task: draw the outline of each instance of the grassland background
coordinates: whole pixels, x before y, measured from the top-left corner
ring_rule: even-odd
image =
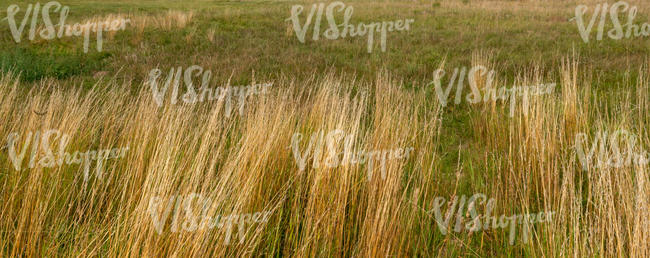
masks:
[[[411,31],[388,33],[386,53],[376,45],[373,53],[366,53],[366,37],[299,42],[287,21],[291,5],[312,3],[292,1],[59,1],[71,9],[68,23],[115,14],[146,21],[105,37],[103,53],[95,51],[92,38],[89,53],[83,53],[80,38],[13,42],[7,22],[0,23],[0,66],[3,72],[2,134],[68,127],[67,112],[86,118],[75,122],[77,150],[103,143],[141,145],[141,156],[115,163],[112,183],[97,182],[80,186],[78,168],[15,172],[5,152],[0,155],[0,255],[120,256],[163,255],[373,256],[439,255],[444,256],[647,256],[650,252],[648,229],[633,231],[648,225],[647,199],[637,200],[649,191],[647,170],[616,171],[629,177],[621,183],[613,179],[612,207],[588,203],[562,215],[566,223],[539,230],[536,241],[509,246],[503,232],[480,232],[476,235],[440,236],[434,221],[390,201],[405,202],[418,188],[419,202],[430,204],[433,196],[470,195],[479,191],[499,200],[510,213],[527,209],[561,209],[567,200],[579,203],[599,194],[596,187],[584,187],[597,180],[579,172],[566,142],[555,142],[559,138],[571,139],[576,131],[625,126],[633,127],[648,150],[647,111],[648,38],[583,42],[572,19],[576,4],[587,3],[590,7],[601,1],[345,1],[354,8],[353,23],[415,18]],[[318,128],[336,128],[337,121],[367,136],[370,146],[386,145],[390,139],[419,146],[419,157],[393,170],[408,174],[396,181],[392,196],[378,194],[387,187],[360,183],[338,198],[347,205],[302,200],[321,197],[327,188],[311,176],[294,178],[295,164],[289,151],[276,146],[288,146],[287,137],[278,137],[270,149],[244,150],[253,135],[269,132],[291,135],[297,128],[306,132]],[[274,80],[277,94],[257,104],[246,119],[224,120],[221,142],[206,144],[225,157],[201,168],[202,159],[179,161],[171,167],[155,166],[163,140],[137,134],[138,122],[177,125],[177,134],[186,133],[189,143],[163,127],[154,129],[181,147],[167,153],[171,156],[211,155],[202,145],[203,122],[216,117],[211,106],[157,109],[143,104],[150,92],[143,82],[152,68],[189,67],[195,64],[212,71],[216,80],[236,85]],[[501,83],[512,85],[516,82],[557,82],[558,94],[540,106],[535,118],[546,131],[537,136],[548,141],[531,143],[512,132],[516,128],[534,132],[523,119],[511,119],[489,108],[453,104],[441,110],[429,85],[433,71],[444,65],[446,69],[483,64],[497,71]],[[274,222],[252,232],[245,244],[222,246],[219,233],[186,236],[153,234],[140,204],[150,196],[200,190],[217,197],[234,210],[254,210],[275,203]],[[539,160],[518,157],[514,150],[526,144],[556,146],[556,152],[539,151],[554,158]],[[328,220],[332,228],[323,226],[307,215],[339,211],[328,206],[346,209],[340,220]],[[225,168],[239,176],[240,191],[223,195]],[[373,192],[389,203],[374,220],[359,210],[372,208]],[[600,238],[582,236],[608,218],[620,218],[613,228],[603,227]],[[640,7],[636,22],[649,22],[650,5],[643,1],[627,1]],[[567,126],[567,101],[574,101],[580,126]],[[142,179],[166,169],[183,178],[159,181]],[[39,223],[30,223],[22,216],[32,216],[40,202],[47,202],[49,209],[40,210]],[[346,107],[356,99],[369,107],[352,111],[330,103],[339,102]],[[23,8],[32,1],[0,2],[0,17],[6,17],[6,6],[16,3]],[[390,218],[399,222],[385,230],[375,230],[367,224],[381,224]],[[276,121],[281,107],[288,108],[290,126]],[[586,223],[575,217],[592,211],[598,218]],[[49,111],[45,118],[30,114],[35,105]],[[53,186],[37,175],[66,178]],[[244,170],[252,170],[263,182],[251,183]],[[282,104],[282,95],[298,96],[298,103]],[[566,188],[575,188],[575,199],[566,197]],[[361,90],[371,90],[372,96],[362,101]],[[97,102],[73,101],[76,94]],[[153,189],[152,182],[168,186],[164,191]],[[258,118],[278,127],[249,122]],[[566,185],[568,169],[576,183]],[[379,218],[400,210],[400,217]],[[570,93],[581,94],[587,98],[571,98]],[[340,117],[320,109],[342,112]],[[522,187],[534,192],[517,193]],[[239,153],[237,159],[226,153]],[[395,134],[384,132],[393,127]]]

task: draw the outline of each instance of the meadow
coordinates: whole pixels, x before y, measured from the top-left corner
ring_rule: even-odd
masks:
[[[650,257],[650,173],[642,160],[608,164],[608,157],[650,151],[650,65],[648,37],[596,40],[598,20],[588,42],[583,41],[574,16],[577,5],[588,5],[587,23],[598,4],[615,1],[396,0],[342,2],[355,9],[349,24],[414,19],[408,30],[388,32],[384,52],[377,37],[372,52],[367,51],[368,36],[313,40],[313,25],[307,28],[305,42],[300,42],[290,18],[293,5],[305,6],[299,20],[303,23],[314,2],[301,1],[117,0],[94,1],[59,1],[70,9],[67,24],[122,18],[130,21],[124,30],[104,32],[102,51],[97,51],[94,33],[85,53],[83,36],[29,40],[30,22],[25,27],[21,42],[16,42],[7,20],[0,21],[0,118],[0,227],[0,257],[223,257],[387,257]],[[541,85],[555,83],[554,91],[533,97],[526,95],[514,102],[490,97],[471,104],[466,93],[494,86]],[[477,73],[461,93],[453,83],[445,101],[433,83],[443,70],[442,88],[446,90],[455,69],[483,67],[495,74]],[[490,216],[553,212],[552,219],[536,223],[514,222],[506,227],[489,227]],[[19,5],[18,24],[28,6],[36,1],[13,0],[0,3],[0,19],[7,17],[10,5]],[[638,6],[635,23],[650,23],[650,3],[628,0],[629,5]],[[577,139],[586,134],[586,150],[599,159],[594,165],[578,154]],[[591,144],[623,130],[633,138],[613,138],[610,145]],[[484,196],[479,204],[465,197]],[[185,92],[192,83],[197,95]],[[332,148],[343,152],[338,156],[330,156]],[[328,29],[325,15],[320,30]],[[607,19],[605,33],[614,27]],[[222,89],[238,85],[234,93]],[[478,231],[476,222],[485,220]]]

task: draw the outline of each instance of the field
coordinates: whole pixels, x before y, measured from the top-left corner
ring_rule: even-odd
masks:
[[[286,1],[131,0],[63,1],[49,12],[57,34],[63,6],[69,7],[68,23],[73,35],[48,39],[45,18],[25,15],[38,2],[11,0],[0,2],[0,158],[0,257],[420,257],[650,257],[650,84],[650,36],[643,35],[644,23],[650,23],[650,1],[628,0],[609,12],[615,1],[398,0],[326,2]],[[378,24],[371,44],[368,35],[329,37],[327,11],[333,4],[337,24],[344,20],[344,8],[354,9],[348,24]],[[102,34],[90,31],[87,46],[71,25],[122,19],[124,24]],[[626,25],[633,5],[641,35],[617,39],[614,13]],[[323,12],[303,28],[313,4],[322,4]],[[382,36],[379,24],[395,20],[395,29]],[[554,85],[542,93],[522,86]],[[583,35],[580,26],[592,22],[591,34]],[[291,18],[298,5],[303,7],[296,24]],[[582,25],[575,12],[586,6]],[[414,21],[398,30],[398,20]],[[314,24],[320,24],[320,34],[314,32]]]

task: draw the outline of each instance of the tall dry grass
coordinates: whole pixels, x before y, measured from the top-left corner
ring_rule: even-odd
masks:
[[[633,148],[638,151],[649,148],[648,127],[648,83],[646,75],[649,71],[646,66],[640,70],[640,79],[626,81],[629,92],[613,97],[608,106],[605,100],[607,96],[598,95],[592,87],[592,71],[579,66],[579,57],[566,58],[558,69],[560,77],[556,94],[538,96],[519,102],[514,118],[506,118],[506,105],[501,109],[482,109],[482,115],[473,118],[478,142],[486,143],[493,153],[486,155],[484,159],[494,173],[495,181],[492,192],[500,200],[509,200],[514,208],[521,211],[552,210],[557,212],[557,219],[546,226],[537,225],[533,234],[534,242],[525,249],[533,256],[620,257],[647,257],[650,253],[650,222],[648,211],[650,186],[647,166],[624,166],[620,168],[596,168],[592,165],[586,172],[582,168],[574,145],[577,133],[585,133],[593,137],[595,133],[605,130],[612,132],[622,128],[638,136],[639,140]],[[534,85],[555,80],[543,77],[538,69],[531,69],[517,85]],[[630,142],[626,142],[619,148],[628,149]],[[615,94],[612,90],[603,93]]]
[[[404,224],[412,207],[402,202],[408,188],[431,183],[421,173],[429,170],[429,166],[417,166],[417,173],[407,174],[406,166],[433,163],[436,130],[439,125],[436,111],[422,109],[427,100],[414,92],[400,89],[399,84],[386,76],[379,77],[374,85],[361,85],[332,76],[299,83],[288,80],[275,83],[281,86],[270,95],[248,100],[244,115],[225,116],[224,100],[194,105],[156,105],[147,86],[130,95],[131,82],[111,82],[107,86],[97,85],[87,91],[62,86],[48,80],[27,91],[21,90],[12,75],[3,75],[2,80],[1,114],[7,121],[0,130],[4,136],[16,131],[22,136],[16,145],[22,146],[26,133],[56,129],[71,136],[68,151],[130,146],[124,159],[108,161],[102,179],[93,174],[88,182],[83,181],[82,166],[72,165],[52,168],[14,169],[5,150],[1,157],[2,205],[0,215],[0,250],[7,256],[75,255],[144,256],[171,255],[175,256],[248,255],[255,253],[280,253],[310,256],[327,252],[333,254],[360,254],[403,253],[408,246],[402,241],[410,235]],[[323,168],[298,171],[289,146],[293,134],[341,129],[355,137],[354,149],[372,150],[411,146],[419,150],[408,160],[387,163],[386,179],[381,179],[379,166],[375,166],[373,179],[368,182],[364,166],[342,166],[332,169]],[[226,246],[224,231],[216,229],[192,232],[170,233],[169,221],[161,235],[156,234],[147,208],[151,197],[198,193],[214,201],[212,214],[251,213],[266,210],[274,212],[269,223],[249,226],[242,244],[236,239]],[[325,159],[324,154],[309,159]]]
[[[427,90],[406,89],[402,83],[384,72],[370,84],[356,81],[354,77],[330,73],[299,82],[286,78],[276,82],[270,94],[248,99],[244,115],[227,115],[224,100],[201,103],[156,106],[148,86],[131,93],[134,81],[112,81],[95,85],[90,90],[46,80],[27,90],[21,88],[13,74],[4,74],[0,79],[0,112],[5,122],[0,125],[0,136],[19,133],[21,146],[27,133],[56,129],[71,136],[68,152],[130,146],[125,158],[107,161],[101,179],[94,172],[86,182],[81,165],[14,170],[5,148],[0,155],[0,251],[5,257],[28,256],[256,256],[262,254],[307,257],[318,256],[497,255],[506,250],[529,256],[649,256],[650,238],[647,213],[649,185],[647,167],[582,171],[573,149],[575,134],[607,128],[625,128],[637,134],[648,149],[648,86],[646,76],[634,81],[635,94],[621,95],[615,111],[603,110],[601,100],[591,92],[589,77],[574,59],[568,59],[559,70],[559,83],[554,94],[518,101],[514,118],[507,117],[507,104],[499,101],[471,106],[473,140],[468,147],[479,151],[480,175],[487,184],[471,188],[498,200],[496,215],[555,210],[555,221],[534,225],[528,243],[522,243],[520,235],[515,246],[509,246],[507,232],[499,230],[440,234],[430,211],[435,196],[472,195],[460,187],[471,174],[459,165],[450,175],[440,158],[444,112]],[[197,193],[212,200],[211,214],[236,214],[273,211],[268,223],[247,225],[244,238],[234,237],[227,246],[225,230],[215,228],[190,232],[171,232],[169,220],[162,234],[156,234],[149,211],[150,198]],[[367,166],[343,165],[333,168],[307,166],[303,172],[298,169],[290,146],[293,133],[303,133],[302,150],[312,133],[339,129],[353,136],[355,150],[375,150],[414,146],[415,152],[407,159],[388,162],[384,179],[379,166],[374,166],[371,180],[367,178]],[[528,69],[518,77],[517,86],[544,83],[554,79],[539,69]],[[476,54],[472,63],[493,67],[488,54]],[[310,156],[306,164],[327,159],[325,153]]]

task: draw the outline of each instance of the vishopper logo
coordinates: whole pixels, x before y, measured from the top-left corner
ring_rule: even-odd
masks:
[[[343,165],[367,164],[368,181],[372,179],[374,165],[373,160],[378,161],[381,168],[381,175],[382,179],[386,179],[386,162],[392,160],[407,159],[414,148],[410,147],[405,149],[401,148],[370,151],[362,150],[353,150],[354,139],[352,134],[346,136],[343,130],[338,129],[330,131],[325,137],[324,131],[321,130],[311,136],[306,150],[300,151],[300,144],[303,138],[302,133],[295,133],[292,138],[291,146],[293,151],[294,157],[298,165],[300,171],[303,171],[307,165],[308,157],[312,156],[313,160],[312,167],[317,168],[321,167],[320,158],[326,143],[328,154],[323,164],[328,168],[334,168]],[[340,141],[344,137],[343,152],[336,152],[340,145]]]
[[[499,228],[504,229],[509,228],[509,244],[513,245],[514,243],[517,225],[522,225],[522,234],[523,242],[527,244],[529,230],[533,223],[540,223],[552,221],[552,217],[555,212],[544,212],[512,215],[512,216],[501,215],[498,219],[492,215],[497,201],[493,198],[487,199],[486,195],[477,192],[468,199],[464,194],[460,199],[460,204],[457,196],[454,196],[452,203],[448,204],[444,197],[435,197],[433,207],[428,213],[432,213],[440,231],[444,236],[451,231],[450,223],[455,213],[455,224],[451,224],[454,232],[458,233],[462,231],[475,232],[482,230],[497,229]],[[485,215],[478,214],[477,206],[485,203]],[[447,211],[444,217],[441,208],[447,206]],[[467,210],[464,209],[467,204]]]
[[[147,83],[150,87],[155,101],[158,106],[162,107],[167,90],[172,86],[171,100],[171,104],[174,105],[178,102],[179,89],[182,76],[187,91],[181,96],[181,100],[186,104],[193,104],[199,102],[219,100],[225,102],[225,113],[228,118],[231,115],[233,98],[238,98],[239,110],[240,115],[243,114],[246,98],[252,95],[259,94],[267,94],[269,89],[274,83],[255,84],[244,86],[230,86],[210,88],[212,72],[209,70],[204,71],[203,68],[197,65],[193,65],[183,71],[182,67],[175,68],[171,68],[164,84],[161,89],[158,84],[158,79],[162,74],[161,69],[152,69],[149,73],[149,77]],[[201,86],[199,95],[195,92],[193,77],[201,77]]]
[[[373,49],[374,43],[375,32],[379,33],[381,44],[382,53],[386,51],[386,44],[387,32],[410,30],[410,24],[414,22],[414,19],[406,19],[402,20],[377,22],[368,24],[360,23],[356,26],[349,24],[354,10],[352,6],[346,7],[343,2],[337,1],[329,4],[325,7],[325,3],[312,4],[311,9],[303,25],[300,25],[299,15],[304,11],[304,6],[300,5],[293,5],[291,9],[291,17],[285,20],[292,22],[293,30],[301,43],[305,43],[305,38],[308,28],[311,24],[315,13],[316,15],[313,30],[312,40],[316,41],[320,39],[320,29],[323,12],[326,11],[326,19],[329,27],[323,34],[325,38],[332,40],[341,38],[363,36],[368,35],[367,48],[367,52],[371,53]],[[340,12],[344,10],[343,24],[337,24],[334,16],[336,11]]]
[[[583,133],[576,134],[575,145],[576,152],[583,170],[587,170],[591,167],[605,169],[613,167],[616,168],[628,167],[632,165],[644,166],[648,164],[650,160],[650,154],[645,150],[635,151],[635,148],[640,149],[641,145],[637,146],[638,140],[637,136],[623,129],[615,131],[609,136],[607,131],[602,131],[597,134],[592,144],[591,148],[587,148],[587,135]],[[626,145],[623,145],[625,151],[621,153],[621,143],[625,142]],[[598,150],[597,155],[595,150]],[[595,156],[597,159],[593,160]]]
[[[237,225],[240,242],[242,244],[246,233],[246,225],[251,225],[255,223],[267,223],[271,213],[270,211],[258,212],[251,214],[231,214],[227,216],[217,215],[214,217],[208,215],[213,204],[211,198],[203,198],[201,194],[192,193],[186,196],[180,195],[168,197],[170,198],[154,197],[151,198],[148,205],[147,211],[151,217],[154,228],[158,234],[162,234],[173,208],[173,217],[170,223],[170,231],[175,233],[181,231],[189,232],[209,230],[216,228],[226,230],[225,243],[227,246],[230,242],[233,231],[233,226]],[[195,215],[197,206],[200,210],[200,217]]]
[[[36,131],[35,133],[29,132],[26,137],[25,142],[20,148],[20,152],[16,152],[16,143],[20,136],[18,133],[10,133],[7,138],[9,156],[16,170],[20,171],[27,151],[32,143],[31,155],[29,159],[29,169],[33,168],[37,166],[51,168],[65,164],[69,165],[74,164],[79,164],[84,166],[84,182],[89,179],[90,166],[92,161],[97,161],[96,173],[97,179],[102,179],[102,169],[104,161],[111,159],[115,159],[124,157],[129,148],[127,147],[119,149],[103,149],[98,151],[92,150],[84,152],[76,151],[72,154],[65,151],[69,141],[69,136],[66,134],[62,134],[57,130],[47,130],[41,135],[40,131]],[[55,141],[59,138],[59,151],[56,157],[52,149],[50,143]],[[38,159],[37,155],[39,152],[39,144],[45,156]],[[52,137],[53,141],[49,141]]]
[[[42,8],[40,3],[32,4],[28,5],[22,20],[18,27],[15,19],[21,8],[15,4],[10,5],[7,9],[7,16],[5,19],[8,21],[13,38],[16,43],[20,43],[27,21],[31,20],[28,39],[33,42],[38,34],[42,39],[49,40],[56,38],[69,37],[74,36],[79,37],[83,35],[84,39],[84,53],[88,52],[90,36],[91,30],[97,34],[97,51],[101,52],[103,44],[102,32],[107,31],[113,31],[124,30],[127,24],[130,20],[121,18],[113,20],[107,20],[103,22],[87,22],[83,24],[76,23],[72,25],[65,24],[70,8],[67,6],[63,6],[58,2],[52,1],[43,5]],[[52,10],[59,13],[59,23],[54,25],[50,16]],[[45,29],[37,31],[39,14],[41,15]]]
[[[486,67],[479,65],[471,68],[468,73],[466,66],[459,69],[455,68],[452,76],[448,83],[447,87],[443,92],[442,84],[442,80],[446,72],[442,69],[436,70],[433,75],[433,80],[428,85],[433,84],[439,103],[444,107],[446,107],[452,88],[456,84],[455,104],[460,104],[465,84],[465,76],[472,92],[466,95],[465,100],[472,104],[483,102],[502,100],[505,101],[510,99],[510,111],[509,116],[513,118],[516,101],[516,97],[533,96],[544,94],[551,94],[554,90],[556,84],[554,83],[529,86],[518,86],[510,88],[501,87],[497,89],[493,87],[495,73],[494,69],[489,71]],[[479,89],[479,85],[478,81],[483,77],[485,85],[483,89]],[[524,106],[526,106],[528,98],[523,99]]]
[[[645,37],[650,36],[650,24],[644,23],[641,25],[634,24],[634,20],[636,17],[638,11],[636,6],[632,6],[623,0],[610,5],[606,3],[599,4],[595,6],[594,11],[586,27],[584,16],[589,8],[585,5],[580,5],[575,8],[575,17],[571,20],[575,20],[579,30],[580,35],[584,42],[588,43],[594,26],[599,16],[598,25],[598,31],[596,37],[598,41],[602,40],[605,33],[605,26],[608,13],[613,27],[613,28],[606,32],[606,36],[615,40],[619,40],[623,38],[639,37],[643,36]],[[618,14],[622,12],[627,12],[627,21],[625,25],[621,25],[621,18]]]

